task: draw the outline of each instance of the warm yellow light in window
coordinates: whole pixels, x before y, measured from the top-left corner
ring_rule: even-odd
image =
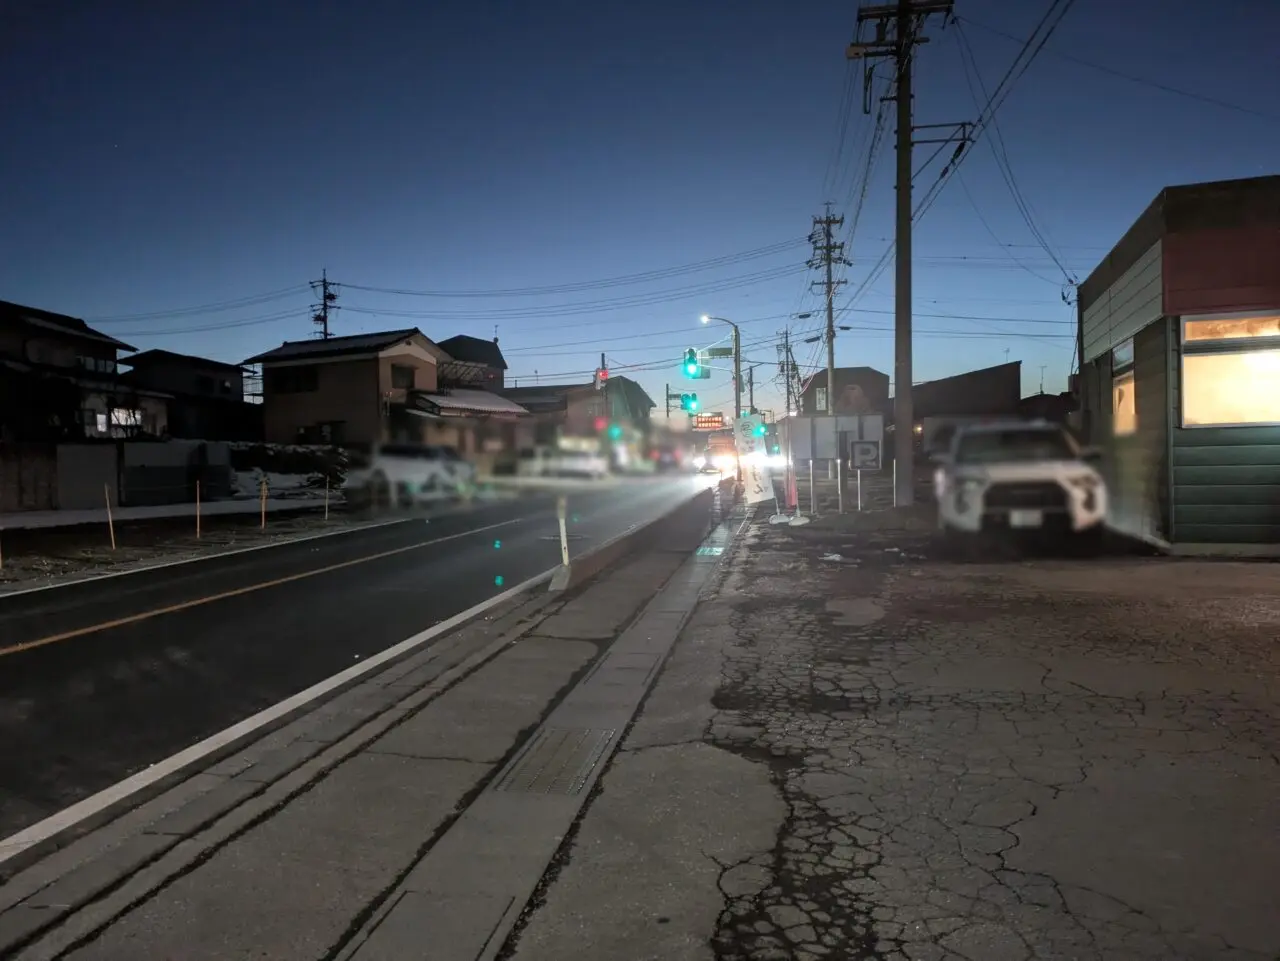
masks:
[[[1184,342],[1195,342],[1272,337],[1280,337],[1280,314],[1239,318],[1221,319],[1187,320],[1184,326]]]
[[[1134,373],[1130,372],[1113,378],[1113,416],[1112,421],[1114,436],[1126,436],[1134,434],[1137,428],[1137,417]]]
[[[1267,424],[1280,423],[1280,349],[1222,354],[1184,354],[1182,383],[1183,421],[1184,426]]]

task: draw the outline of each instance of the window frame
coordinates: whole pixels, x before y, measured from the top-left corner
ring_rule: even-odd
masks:
[[[1228,338],[1213,340],[1187,340],[1188,324],[1196,322],[1242,320],[1280,316],[1280,307],[1260,310],[1232,311],[1180,316],[1177,325],[1179,346],[1178,367],[1178,428],[1186,430],[1280,427],[1280,420],[1210,423],[1187,423],[1186,411],[1187,399],[1187,356],[1224,355],[1239,356],[1257,353],[1280,353],[1280,336],[1270,335]]]
[[[416,390],[416,367],[411,365],[390,364],[390,385],[392,390]],[[397,383],[397,379],[404,380],[407,374],[407,384]]]
[[[1138,434],[1140,429],[1136,399],[1136,358],[1135,339],[1131,337],[1117,345],[1110,351],[1111,363],[1110,390],[1110,420],[1112,437],[1132,437]],[[1134,415],[1132,429],[1120,433],[1116,428],[1116,392],[1119,381],[1126,381],[1133,398]]]

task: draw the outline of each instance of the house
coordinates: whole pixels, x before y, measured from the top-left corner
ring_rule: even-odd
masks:
[[[657,405],[638,383],[624,376],[613,375],[598,390],[593,383],[578,384],[542,385],[506,388],[504,395],[529,411],[533,424],[533,436],[537,444],[606,453],[614,467],[624,468],[644,457],[651,448],[652,412]]]
[[[232,441],[259,441],[263,439],[263,411],[261,405],[247,403],[244,396],[244,370],[242,366],[196,356],[155,349],[134,354],[125,362],[131,369],[121,377],[136,386],[163,392],[172,397],[167,403],[168,435],[177,438]]]
[[[261,364],[265,437],[268,442],[366,446],[387,441],[446,444],[468,457],[492,451],[496,447],[515,444],[514,427],[504,428],[528,413],[519,405],[478,387],[458,386],[453,357],[415,328],[291,342],[248,359],[245,364]]]
[[[375,333],[284,342],[280,346],[245,360],[245,364],[261,364],[265,439],[271,443],[370,444],[390,439],[421,440],[423,424],[407,412],[410,391],[436,391],[438,364],[451,358],[416,327]]]
[[[1077,346],[1081,361],[1081,426],[1088,442],[1102,448],[1111,498],[1110,524],[1119,530],[1180,553],[1280,554],[1280,289],[1280,175],[1164,187],[1079,288]]]
[[[440,380],[442,385],[470,386],[501,393],[505,385],[505,372],[508,366],[499,347],[497,338],[487,340],[466,335],[458,335],[442,341],[438,345],[451,359],[440,366]]]
[[[836,387],[835,414],[854,414],[880,412],[885,411],[889,393],[889,376],[868,366],[836,368],[834,379]],[[820,416],[827,413],[827,371],[823,369],[816,372],[805,381],[801,388],[800,399],[800,412],[803,417]]]
[[[0,436],[7,440],[39,440],[48,441],[164,434],[168,394],[128,383],[119,376],[118,354],[137,349],[93,328],[78,318],[18,304],[0,301]]]

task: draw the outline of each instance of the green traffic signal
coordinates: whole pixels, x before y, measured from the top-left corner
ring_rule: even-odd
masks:
[[[686,376],[693,378],[698,376],[700,365],[696,348],[690,348],[685,352],[684,369]]]
[[[615,423],[610,425],[608,429],[608,433],[610,438],[615,440],[620,438],[622,434],[622,429],[620,425]]]
[[[755,425],[753,429],[754,436],[761,437],[766,436],[767,432],[767,427],[763,422]]]
[[[680,403],[681,409],[691,413],[695,412],[698,408],[698,398],[696,393],[682,393]]]
[[[690,405],[689,410],[692,412],[697,412],[699,404],[696,392],[695,393],[690,394]]]

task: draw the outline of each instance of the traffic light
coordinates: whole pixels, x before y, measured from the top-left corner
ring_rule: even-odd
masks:
[[[753,429],[754,436],[763,437],[767,435],[768,430],[766,424],[760,422],[755,425]]]
[[[696,393],[682,393],[680,399],[681,409],[686,411],[692,414],[697,412],[699,407],[698,397]]]
[[[594,386],[597,391],[605,388],[609,373],[607,368],[598,368],[595,373],[594,380]]]
[[[685,376],[696,379],[699,375],[700,364],[696,348],[690,348],[685,352],[684,367]]]
[[[614,423],[609,426],[608,431],[609,437],[614,440],[621,438],[622,434],[622,427],[618,424]]]

